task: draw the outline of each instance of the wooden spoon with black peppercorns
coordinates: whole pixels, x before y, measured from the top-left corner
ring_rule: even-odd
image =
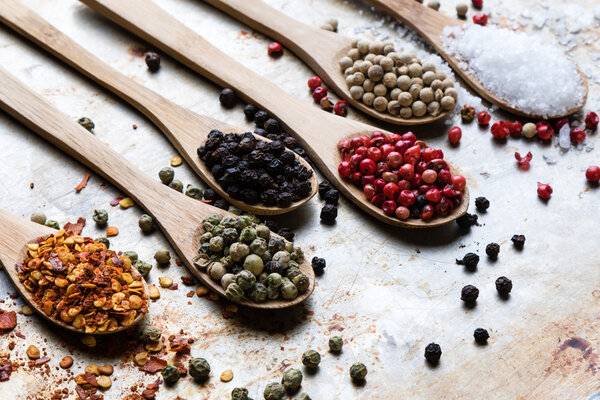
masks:
[[[240,199],[233,198],[219,183],[206,163],[200,160],[197,150],[206,140],[210,131],[217,129],[224,133],[244,133],[244,130],[206,116],[195,113],[181,107],[130,79],[106,64],[65,35],[17,0],[0,0],[0,21],[33,42],[120,97],[141,112],[159,128],[197,174],[204,181],[230,203],[243,210],[260,215],[272,215],[286,213],[303,205],[315,195],[318,189],[317,177],[312,168],[303,158],[292,152],[298,162],[312,173],[310,180],[311,190],[301,199],[293,202],[288,206],[268,206],[260,202],[249,204]],[[269,142],[271,141],[258,135],[253,136],[259,140]]]
[[[204,270],[195,266],[193,259],[197,256],[200,245],[200,236],[204,233],[201,220],[211,215],[228,216],[237,217],[232,214],[184,195],[149,177],[129,163],[122,157],[69,117],[54,108],[16,78],[0,67],[0,108],[38,134],[102,176],[133,199],[151,215],[179,255],[186,267],[202,282],[220,295],[225,297],[225,292],[220,283],[212,280]],[[315,280],[314,272],[310,264],[305,260],[298,266],[302,273],[309,278],[309,288],[292,300],[271,300],[259,304],[244,297],[238,303],[250,307],[262,309],[281,309],[295,305],[305,300],[313,292]],[[0,229],[1,235],[10,234],[10,230]],[[28,240],[33,237],[23,237]]]
[[[426,221],[419,219],[400,220],[394,216],[386,215],[381,208],[372,204],[366,200],[362,190],[348,180],[342,179],[338,173],[338,165],[342,162],[337,146],[341,140],[369,134],[375,131],[381,131],[386,134],[390,133],[366,124],[321,111],[281,90],[278,86],[245,67],[213,46],[207,41],[167,13],[150,0],[83,0],[81,1],[109,18],[202,75],[223,87],[235,88],[239,96],[245,101],[258,104],[264,109],[278,117],[289,131],[293,133],[319,168],[335,186],[359,207],[380,220],[392,225],[410,228],[427,228],[443,225],[455,220],[466,213],[469,201],[468,188],[465,188],[462,201],[449,215]],[[450,166],[451,174],[456,174],[456,168]]]

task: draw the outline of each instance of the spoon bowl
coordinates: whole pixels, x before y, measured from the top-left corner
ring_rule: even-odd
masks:
[[[242,129],[183,108],[128,78],[99,59],[32,11],[18,0],[0,0],[0,21],[4,24],[120,97],[141,112],[159,128],[200,178],[231,204],[243,210],[259,215],[275,215],[289,212],[303,205],[313,197],[318,190],[318,180],[311,166],[301,157],[294,153],[297,159],[304,167],[313,172],[310,180],[312,189],[309,195],[303,199],[293,202],[289,207],[267,206],[261,203],[249,204],[231,197],[221,186],[210,171],[197,155],[197,148],[204,144],[211,130],[217,129],[225,133],[245,133]],[[266,138],[254,134],[255,139],[271,142]]]
[[[52,318],[42,311],[39,305],[34,301],[32,293],[28,291],[20,280],[15,265],[22,262],[27,256],[28,251],[27,244],[36,243],[39,238],[44,238],[57,232],[56,230],[15,216],[4,210],[0,209],[0,262],[4,267],[5,272],[13,283],[20,295],[40,316],[54,324],[68,330],[79,333],[85,333],[85,329],[78,329],[58,319]],[[132,267],[130,272],[134,278],[140,278],[142,282],[144,290],[144,294],[148,295],[148,288],[146,282],[136,269]],[[94,335],[110,334],[120,332],[129,329],[130,327],[120,326],[115,330],[110,332],[106,331],[102,332],[94,332]],[[146,313],[139,313],[136,317],[132,326],[139,323]],[[146,301],[150,302],[149,297]]]
[[[55,109],[0,66],[0,108],[32,130],[101,175],[143,207],[161,229],[180,257],[185,266],[204,284],[220,295],[225,297],[225,292],[219,283],[212,280],[205,271],[195,267],[193,260],[198,253],[202,220],[209,215],[229,216],[236,217],[235,215],[186,196],[151,178],[131,165],[127,161],[66,115]],[[309,289],[292,300],[273,300],[263,303],[257,303],[244,298],[237,302],[249,307],[263,309],[280,309],[295,305],[305,300],[313,292],[315,276],[311,266],[305,259],[298,268],[309,278]],[[36,233],[26,237],[16,248],[21,249],[24,243],[33,237],[40,236]],[[0,229],[0,235],[5,233]],[[40,233],[47,233],[47,229]],[[8,241],[9,245],[14,242]]]
[[[349,182],[341,179],[337,171],[340,157],[336,147],[339,140],[362,135],[366,132],[382,131],[385,135],[391,133],[360,122],[321,111],[283,91],[276,85],[250,70],[223,53],[196,33],[185,26],[164,11],[151,0],[129,0],[125,2],[117,0],[81,0],[86,4],[115,22],[173,57],[188,67],[223,87],[235,88],[239,97],[246,101],[258,104],[264,109],[277,116],[285,129],[295,136],[320,170],[344,195],[362,209],[382,221],[392,225],[408,228],[420,228],[437,226],[449,223],[464,214],[468,206],[468,201],[453,211],[450,215],[425,222],[418,220],[409,220],[403,221],[390,217],[366,201],[363,194]]]

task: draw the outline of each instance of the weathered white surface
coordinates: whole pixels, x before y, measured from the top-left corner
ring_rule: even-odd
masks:
[[[336,227],[321,226],[317,219],[322,202],[316,197],[304,208],[279,219],[297,231],[297,240],[308,254],[327,258],[327,273],[319,279],[313,297],[289,316],[261,314],[242,310],[231,320],[220,315],[224,304],[184,296],[189,290],[178,279],[187,272],[173,263],[168,269],[153,268],[149,283],[157,283],[160,276],[169,276],[179,283],[179,291],[161,290],[162,299],[152,305],[150,317],[168,333],[184,331],[199,339],[192,347],[192,355],[208,358],[214,372],[206,387],[183,380],[171,390],[162,386],[157,398],[224,399],[235,386],[248,386],[254,399],[260,399],[266,383],[278,380],[287,365],[299,366],[301,353],[310,347],[321,351],[324,357],[317,375],[305,374],[304,389],[314,399],[362,398],[377,399],[533,399],[585,399],[598,390],[597,363],[600,294],[597,237],[599,189],[588,189],[583,172],[588,165],[600,163],[599,153],[573,150],[557,157],[556,165],[547,165],[542,157],[552,146],[517,139],[499,145],[475,125],[463,126],[463,140],[458,148],[447,147],[444,123],[417,131],[420,137],[439,147],[466,172],[473,196],[486,195],[493,205],[469,234],[460,234],[455,225],[431,231],[409,231],[382,226],[342,199]],[[100,236],[91,219],[93,208],[108,208],[111,223],[119,227],[121,234],[111,240],[114,249],[136,249],[142,259],[150,261],[155,250],[169,245],[159,232],[143,237],[136,226],[141,208],[122,210],[107,205],[118,193],[93,175],[86,189],[77,195],[73,189],[87,171],[5,115],[0,113],[0,207],[26,217],[37,208],[63,223],[84,215],[88,220],[84,235]],[[153,177],[176,152],[157,129],[130,107],[5,28],[0,28],[0,63],[73,119],[86,115],[96,122],[96,135]],[[127,50],[144,44],[77,2],[62,0],[25,0],[27,4],[109,64],[185,107],[249,128],[239,107],[232,111],[221,110],[217,98],[218,88],[165,57],[159,74],[149,74],[141,58],[132,56]],[[252,68],[306,101],[311,101],[305,82],[312,72],[290,53],[276,61],[266,55],[267,40],[260,35],[240,33],[249,30],[197,0],[156,0],[160,5]],[[21,360],[28,344],[36,344],[51,356],[52,376],[41,378],[36,371],[22,366],[7,383],[0,383],[0,398],[48,398],[50,389],[68,387],[74,399],[73,382],[57,382],[68,374],[54,369],[68,350],[59,344],[77,345],[79,339],[57,331],[36,317],[19,316],[19,328],[27,340],[17,339],[11,358]],[[338,16],[342,34],[370,36],[374,31],[399,40],[407,47],[424,48],[401,28],[360,2],[324,0],[268,1],[272,5],[308,23],[318,25],[329,16]],[[116,351],[109,356],[101,344],[96,352],[75,348],[73,373],[80,373],[89,362],[115,364],[117,379],[104,398],[120,400],[134,383],[152,382]],[[495,10],[514,23],[523,20],[521,9],[527,7],[530,15],[561,8],[561,1],[487,1],[485,10]],[[573,53],[589,76],[600,77],[600,67],[589,58],[597,48],[598,19],[572,36],[581,40],[596,37],[590,45],[574,48]],[[354,361],[362,361],[370,368],[366,386],[356,387],[349,382],[348,368]],[[444,352],[440,366],[432,370],[424,362],[423,349],[431,340],[441,344]],[[474,283],[481,291],[477,308],[466,310],[459,299],[461,286]],[[506,303],[497,298],[493,281],[502,274],[513,279],[514,293]],[[453,261],[471,250],[483,256],[477,273],[467,273]],[[340,331],[347,342],[340,357],[326,353],[328,335]],[[490,345],[481,348],[473,344],[472,333],[477,326],[490,330]],[[554,195],[546,205],[536,197],[537,181],[552,183]],[[0,308],[17,308],[6,294],[15,290],[0,272],[0,298],[8,299]],[[513,152],[534,154],[530,171],[518,171]],[[488,262],[483,248],[493,240],[503,245],[497,263]],[[528,236],[524,252],[514,251],[509,238],[517,232]],[[200,183],[184,165],[176,169],[176,177],[186,183]],[[589,108],[598,110],[598,82],[591,79]],[[232,369],[236,377],[228,384],[217,378],[224,369]],[[592,16],[593,0],[581,0],[577,6]],[[442,11],[454,14],[454,1],[443,1]],[[9,341],[2,336],[0,352],[6,352]],[[597,134],[589,138],[591,145],[599,138]]]

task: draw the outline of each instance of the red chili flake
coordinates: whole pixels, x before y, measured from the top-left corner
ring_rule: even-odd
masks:
[[[178,336],[173,335],[169,337],[170,351],[171,351],[182,354],[189,354],[191,350],[190,348],[190,344],[188,343],[188,339],[180,336]]]
[[[525,165],[529,165],[532,159],[532,154],[533,153],[529,152],[523,157],[521,156],[519,152],[515,152],[515,159],[517,160],[518,164],[522,166]]]
[[[277,42],[273,42],[268,45],[268,55],[275,58],[280,57],[283,53],[283,48],[281,44]]]
[[[15,328],[17,323],[17,318],[16,313],[15,311],[11,311],[7,312],[3,310],[0,309],[0,332],[5,331],[9,331]]]
[[[15,331],[14,334],[18,337],[22,339],[26,339],[26,336],[19,331]]]
[[[143,366],[139,368],[140,370],[148,373],[153,374],[160,371],[167,365],[167,361],[166,361],[154,356],[151,356],[149,361]]]
[[[88,396],[84,389],[81,386],[77,385],[76,384],[75,389],[80,399],[83,400],[87,399]]]
[[[118,203],[124,198],[120,196],[117,196],[117,197],[112,200],[111,200],[110,204],[113,208],[114,207],[120,204]]]
[[[75,224],[68,222],[63,226],[63,228],[66,232],[70,232],[75,235],[80,235],[83,229],[83,228],[86,224],[86,219],[82,217],[80,217]]]
[[[51,360],[50,359],[49,357],[43,357],[36,360],[35,359],[35,364],[37,365],[41,365],[46,363]]]
[[[75,187],[75,191],[78,193],[84,188],[87,186],[88,181],[90,177],[90,174],[88,173],[87,172],[84,176],[84,177],[80,184]]]
[[[183,275],[185,276],[181,276],[181,279],[184,284],[188,286],[195,284],[195,280],[194,276],[190,275]]]
[[[186,297],[190,298],[194,296],[195,291],[191,290],[193,291],[188,292],[186,295]]]
[[[178,284],[176,283],[174,283],[167,289],[172,290],[177,290],[178,288]]]

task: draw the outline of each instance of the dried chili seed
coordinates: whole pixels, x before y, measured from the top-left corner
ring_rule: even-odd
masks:
[[[233,372],[230,370],[225,370],[220,376],[220,380],[224,382],[228,382],[232,380],[233,378]]]
[[[66,369],[70,368],[73,364],[73,358],[69,356],[65,356],[60,362],[59,364],[60,368],[65,369]]]
[[[104,365],[102,366],[98,366],[98,370],[101,375],[105,375],[110,376],[114,371],[114,370],[113,366],[109,365]]]
[[[496,259],[498,256],[500,249],[500,247],[498,243],[492,242],[493,243],[489,243],[486,247],[486,254],[492,259]]]
[[[475,204],[478,211],[483,212],[487,211],[490,205],[490,203],[488,199],[484,197],[477,197],[475,200]]]
[[[460,265],[464,265],[466,269],[472,270],[476,269],[477,266],[480,258],[477,254],[473,253],[467,253],[463,258],[462,260],[456,259],[456,263]]]
[[[476,328],[473,335],[475,340],[477,344],[483,345],[487,344],[487,340],[489,339],[489,334],[487,330],[483,328]]]
[[[147,52],[145,55],[145,62],[148,68],[151,72],[157,72],[160,67],[161,58],[160,55],[154,52]]]
[[[442,351],[440,345],[435,343],[431,343],[426,346],[424,356],[429,363],[433,365],[436,365],[439,361],[441,357],[442,353]]]
[[[504,276],[502,276],[496,279],[495,283],[496,289],[501,297],[507,297],[510,293],[512,289],[512,281],[508,278]]]
[[[27,348],[26,353],[27,355],[30,359],[35,360],[40,358],[40,351],[36,346],[32,345],[31,345]]]
[[[479,295],[479,289],[472,285],[467,285],[462,288],[461,293],[461,300],[470,305],[474,304],[476,301]]]
[[[470,228],[471,226],[476,225],[478,220],[478,216],[474,214],[465,213],[464,215],[456,219],[456,222],[461,228],[466,229]]]
[[[523,235],[517,235],[517,234],[512,236],[511,240],[513,243],[514,247],[518,249],[522,249],[524,247],[525,241],[525,236]]]

